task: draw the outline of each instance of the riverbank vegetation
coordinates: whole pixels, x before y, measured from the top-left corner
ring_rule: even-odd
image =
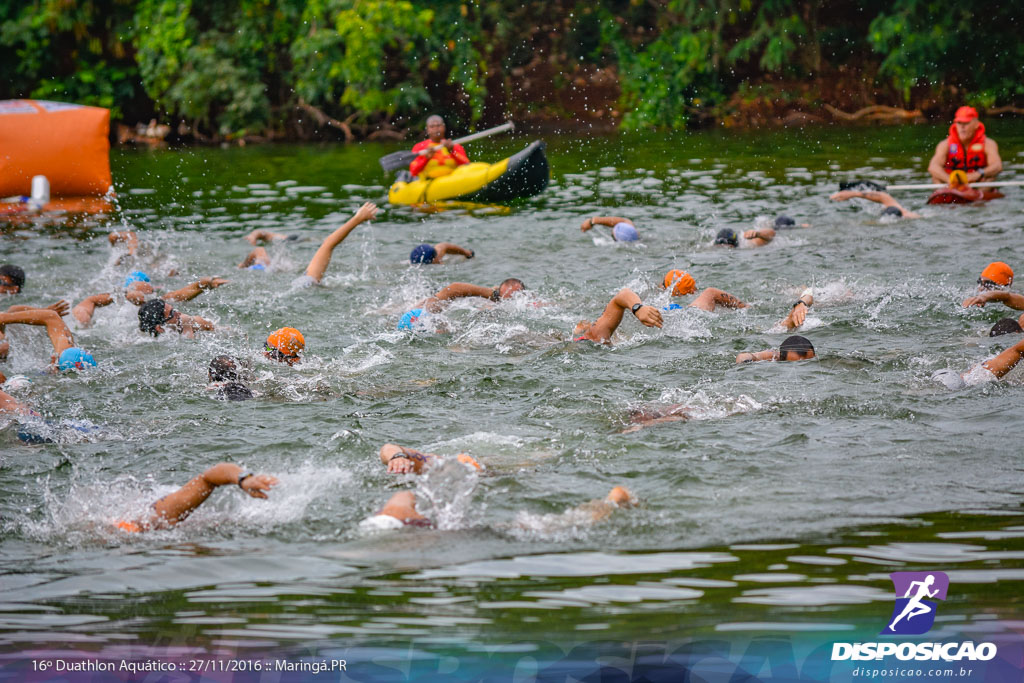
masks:
[[[226,0],[210,4],[187,0],[29,0],[0,0],[0,98],[30,97],[87,103],[110,108],[116,120],[132,123],[151,119],[170,124],[171,136],[202,140],[335,137],[348,139],[402,137],[429,112],[442,112],[456,130],[507,118],[610,128],[677,128],[706,125],[748,126],[849,120],[855,110],[876,107],[856,119],[946,118],[953,107],[965,102],[993,112],[1022,112],[1024,45],[1017,37],[1023,19],[1013,3],[983,5],[932,0],[598,0],[493,0],[487,3],[445,0]]]

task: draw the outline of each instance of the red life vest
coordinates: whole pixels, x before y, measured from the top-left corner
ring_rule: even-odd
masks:
[[[987,165],[987,157],[985,151],[985,131],[984,124],[980,123],[970,143],[965,146],[961,141],[957,133],[955,124],[951,125],[949,131],[947,156],[944,167],[946,171],[961,170],[969,172],[984,169]]]

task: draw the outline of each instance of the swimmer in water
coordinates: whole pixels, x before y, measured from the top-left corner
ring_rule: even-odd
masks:
[[[797,361],[815,358],[815,350],[810,341],[804,337],[798,335],[794,335],[785,339],[778,349],[770,349],[758,352],[746,352],[738,354],[736,358],[736,363],[748,363],[758,361]]]
[[[623,434],[636,432],[643,428],[657,424],[690,420],[692,410],[684,404],[674,404],[669,406],[659,407],[636,408],[630,411],[629,418],[630,426],[622,430]]]
[[[88,367],[96,367],[97,364],[91,355],[75,345],[73,335],[56,310],[48,309],[30,309],[0,314],[0,334],[7,324],[24,324],[45,327],[52,346],[51,367],[57,370],[82,370]]]
[[[732,248],[745,247],[759,247],[764,246],[771,242],[776,236],[776,231],[771,228],[764,228],[748,230],[742,234],[743,240],[742,244],[735,230],[728,228],[723,228],[717,233],[713,244]]]
[[[595,216],[585,219],[580,226],[581,232],[587,232],[596,225],[602,225],[611,228],[611,235],[614,241],[621,242],[630,242],[639,241],[640,237],[632,220],[623,217],[609,216]]]
[[[213,276],[207,276],[176,290],[164,294],[159,297],[164,301],[187,302],[197,297],[202,293],[216,289],[230,281],[225,279]],[[134,271],[125,279],[125,295],[128,300],[140,306],[145,303],[145,295],[150,294],[155,291],[147,275],[141,271]]]
[[[397,530],[405,526],[420,527],[432,527],[434,522],[416,510],[416,497],[412,491],[403,491],[393,495],[378,512],[363,521],[359,526],[366,532]],[[629,490],[621,486],[615,486],[603,500],[592,500],[575,507],[559,515],[544,515],[545,521],[550,524],[580,523],[597,523],[606,519],[618,509],[633,507],[636,502]]]
[[[389,473],[404,474],[421,474],[426,467],[445,458],[432,453],[424,453],[414,449],[388,443],[381,447],[379,454],[381,462],[385,464]],[[475,470],[479,471],[483,468],[477,461],[467,454],[462,453],[455,456],[456,460]]]
[[[254,398],[253,393],[243,381],[250,378],[251,374],[238,359],[225,355],[220,355],[213,359],[208,368],[208,375],[209,383],[206,389],[215,392],[216,399],[228,401],[242,401]]]
[[[1017,308],[1021,301],[1021,296],[1011,294],[1007,291],[1013,282],[1014,276],[1012,268],[1004,262],[992,262],[985,267],[977,280],[977,291],[983,294],[964,301],[964,307],[975,305],[982,306],[990,301],[1003,301],[1007,306],[1020,310],[1024,310],[1024,308]],[[1009,295],[1007,296],[999,296],[1000,293]]]
[[[441,264],[444,257],[449,254],[454,254],[463,256],[468,260],[474,257],[475,253],[472,249],[468,249],[452,243],[442,242],[434,245],[426,244],[421,244],[415,247],[410,254],[410,262],[413,264]]]
[[[353,217],[336,230],[326,237],[314,255],[306,269],[305,273],[293,282],[293,286],[303,287],[321,283],[331,259],[334,249],[359,225],[376,217],[379,208],[372,202],[365,202],[357,211]]]
[[[1024,333],[1024,327],[1020,324],[1020,320],[1024,318],[1022,314],[1021,319],[1007,318],[1002,318],[994,324],[990,330],[989,335],[991,337],[1001,336],[1007,334],[1015,334]]]
[[[807,223],[802,223],[798,224],[794,218],[784,214],[779,214],[774,220],[773,226],[776,231],[780,230],[800,228],[807,228],[812,227]]]
[[[525,286],[521,280],[514,278],[508,278],[495,287],[487,287],[458,282],[452,283],[443,288],[434,295],[420,302],[412,309],[403,314],[397,326],[398,330],[412,330],[417,323],[431,313],[438,313],[442,311],[447,303],[459,298],[478,297],[488,299],[493,302],[511,298],[518,292],[525,290]]]
[[[304,335],[295,328],[283,327],[271,333],[265,342],[263,354],[266,358],[279,362],[283,362],[291,366],[301,363],[301,355],[305,347]]]
[[[703,290],[688,307],[695,308],[713,313],[718,305],[729,308],[743,308],[747,305],[737,298],[717,288],[710,287]],[[671,290],[673,296],[684,296],[697,291],[694,279],[689,273],[676,269],[667,272],[663,280],[663,287]],[[671,310],[682,309],[680,305],[671,303],[662,310]]]
[[[203,331],[213,331],[215,328],[213,323],[201,317],[182,314],[163,299],[155,299],[146,302],[139,309],[138,314],[140,331],[156,337],[169,329],[177,332],[187,338],[194,338],[196,332]]]
[[[863,199],[881,204],[886,207],[880,216],[892,215],[901,218],[912,219],[921,218],[920,214],[908,210],[901,205],[890,195],[884,191],[870,190],[847,189],[835,193],[830,196],[830,201],[844,201],[855,198]]]
[[[269,490],[279,482],[275,477],[264,474],[253,474],[232,463],[221,463],[208,469],[202,474],[192,479],[180,489],[160,499],[153,504],[151,514],[141,519],[117,522],[116,527],[130,533],[169,528],[184,520],[209,497],[218,486],[237,485],[251,497],[265,499]]]
[[[934,372],[931,378],[940,382],[952,390],[958,390],[966,387],[995,381],[1002,378],[1014,369],[1024,355],[1024,341],[1023,339],[992,358],[976,365],[962,375],[948,368]]]
[[[634,315],[644,326],[662,328],[662,317],[660,311],[655,307],[643,304],[639,296],[629,288],[622,288],[607,305],[601,316],[594,322],[583,320],[576,324],[573,334],[573,341],[589,341],[601,344],[610,344],[610,338],[621,323],[626,310],[630,310]]]
[[[0,266],[0,294],[12,295],[21,293],[26,278],[24,270],[20,267],[13,264],[4,264]]]

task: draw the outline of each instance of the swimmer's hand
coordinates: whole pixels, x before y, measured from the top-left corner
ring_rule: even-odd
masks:
[[[974,306],[983,307],[988,303],[996,298],[990,295],[997,294],[1002,294],[1002,292],[985,292],[978,295],[970,297],[963,302],[963,307],[966,308]]]
[[[47,309],[55,311],[58,315],[62,317],[68,314],[70,308],[68,302],[62,299],[47,307]]]
[[[396,455],[389,460],[387,464],[387,473],[407,474],[416,472],[416,463],[410,458],[404,455]]]
[[[359,223],[374,219],[377,215],[378,209],[377,205],[372,202],[365,202],[356,213],[354,217]]]
[[[661,328],[663,323],[661,313],[656,307],[645,305],[637,310],[636,317],[642,324],[648,327],[654,327]]]
[[[277,478],[264,474],[247,476],[242,483],[241,487],[250,497],[265,499],[267,498],[266,491],[279,483]]]
[[[843,190],[830,195],[829,199],[832,201],[844,201],[853,198],[859,198],[863,197],[864,193],[856,190]]]
[[[218,277],[204,277],[199,280],[199,285],[201,289],[215,289],[229,282],[229,280]]]
[[[739,364],[740,363],[750,363],[755,361],[756,359],[753,353],[747,352],[737,354],[735,362]]]

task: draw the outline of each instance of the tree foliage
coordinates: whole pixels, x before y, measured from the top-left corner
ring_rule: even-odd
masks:
[[[464,124],[481,119],[487,110],[523,106],[515,74],[530,69],[546,75],[548,89],[562,90],[574,68],[610,68],[617,74],[625,125],[632,127],[683,127],[696,119],[720,117],[731,98],[763,80],[821,80],[849,68],[907,105],[920,98],[965,97],[980,105],[1018,102],[1024,93],[1020,72],[1024,46],[1017,38],[1022,18],[1014,3],[986,5],[919,0],[603,0],[237,0],[209,3],[188,0],[0,0],[0,97],[34,97],[74,101],[112,108],[115,118],[183,120],[195,130],[222,137],[283,129],[296,119],[296,105],[308,105],[336,118],[370,126],[419,120],[431,110]]]

